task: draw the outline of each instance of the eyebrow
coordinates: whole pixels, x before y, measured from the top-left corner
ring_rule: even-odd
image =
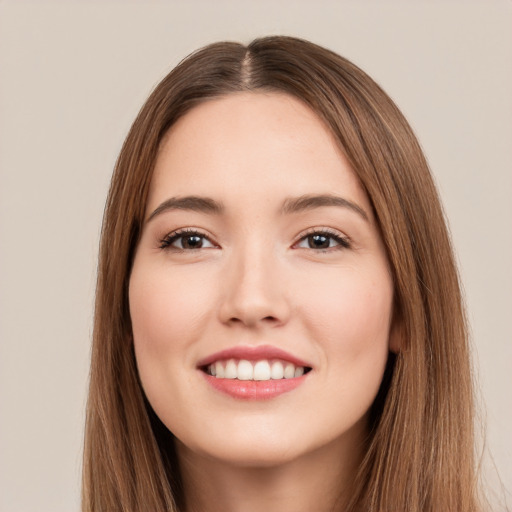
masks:
[[[364,220],[368,221],[369,219],[368,215],[362,207],[351,201],[342,197],[328,194],[323,195],[305,195],[295,198],[290,198],[284,201],[281,211],[285,214],[296,213],[321,207],[327,207],[331,206],[347,208],[361,216]]]
[[[368,222],[368,216],[364,209],[355,203],[342,197],[328,194],[322,195],[305,195],[294,198],[289,198],[285,200],[281,208],[281,214],[289,214],[298,213],[316,208],[333,206],[347,208],[356,213]],[[151,213],[146,222],[150,221],[155,217],[165,212],[172,210],[186,210],[218,215],[224,213],[224,205],[221,203],[211,198],[202,196],[185,196],[183,197],[172,197],[166,200],[162,203]]]
[[[173,197],[166,200],[157,207],[150,215],[147,220],[147,222],[151,221],[153,218],[162,213],[171,210],[185,210],[194,211],[212,214],[221,214],[224,210],[224,206],[220,203],[208,197],[196,196],[187,196],[183,197]]]

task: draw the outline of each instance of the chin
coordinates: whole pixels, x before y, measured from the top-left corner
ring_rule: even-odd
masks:
[[[308,451],[308,443],[303,436],[293,435],[289,430],[262,428],[255,429],[241,428],[233,429],[226,426],[226,428],[208,430],[208,436],[196,436],[189,430],[184,436],[176,435],[178,453],[191,455],[195,454],[203,458],[239,467],[271,467],[293,461],[303,453]]]
[[[177,451],[183,455],[192,453],[210,461],[241,468],[270,468],[284,465],[322,455],[333,450],[343,452],[349,445],[353,447],[359,445],[350,433],[351,429],[345,435],[333,436],[319,433],[315,437],[312,432],[282,428],[276,429],[263,428],[251,430],[247,429],[227,430],[216,432],[210,432],[208,439],[197,440],[185,439],[178,441],[180,447]]]
[[[228,447],[223,447],[217,446],[213,449],[201,450],[197,453],[211,460],[234,467],[245,468],[270,468],[284,465],[288,463],[292,462],[300,457],[300,452],[282,447],[278,448],[253,442],[251,447],[246,446],[232,445]]]

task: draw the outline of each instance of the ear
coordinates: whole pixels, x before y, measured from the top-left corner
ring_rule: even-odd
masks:
[[[399,306],[395,303],[394,305],[389,334],[389,342],[388,340],[389,350],[393,353],[398,354],[405,346],[405,332],[403,318]]]

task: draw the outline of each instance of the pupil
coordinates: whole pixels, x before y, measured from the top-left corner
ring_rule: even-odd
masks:
[[[195,235],[191,235],[191,236],[186,237],[183,244],[184,248],[192,248],[192,249],[196,248],[200,248],[202,245],[202,238],[199,236]]]
[[[329,248],[329,237],[328,237],[324,235],[311,235],[309,238],[309,244],[310,248]]]

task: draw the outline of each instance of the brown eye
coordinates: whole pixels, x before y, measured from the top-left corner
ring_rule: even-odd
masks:
[[[317,234],[315,235],[311,235],[307,237],[308,244],[309,248],[314,249],[325,249],[330,248],[331,238],[325,235],[321,234]]]
[[[172,250],[191,250],[216,247],[204,234],[194,231],[178,231],[168,235],[160,242],[160,248]]]
[[[203,237],[196,235],[192,235],[188,236],[180,237],[181,241],[181,248],[186,249],[197,249],[202,247],[203,243]]]
[[[311,249],[321,251],[350,248],[349,240],[337,233],[326,232],[322,231],[316,231],[302,237],[296,246],[298,248]]]

